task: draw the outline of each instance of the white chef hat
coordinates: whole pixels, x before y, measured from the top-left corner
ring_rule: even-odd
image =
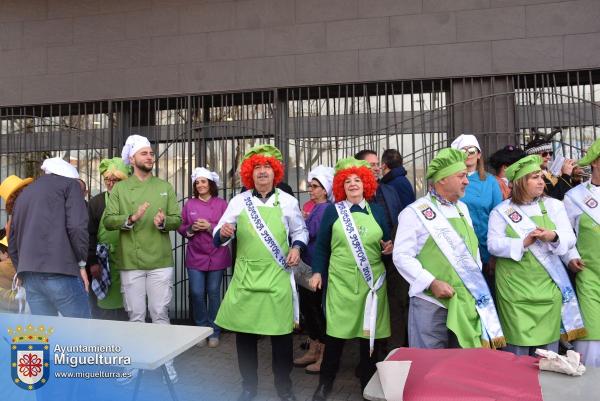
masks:
[[[139,135],[130,135],[127,139],[124,146],[122,150],[122,158],[125,163],[129,166],[130,162],[129,158],[134,155],[138,151],[143,148],[148,147],[152,147],[149,141],[146,137]]]
[[[309,172],[308,177],[309,182],[313,179],[317,179],[326,191],[329,200],[333,199],[332,187],[333,183],[333,179],[335,171],[332,167],[328,167],[323,165],[319,165]]]
[[[76,168],[67,162],[63,159],[59,157],[55,157],[53,158],[49,158],[43,161],[41,168],[46,174],[53,174],[69,178],[80,179],[79,174]]]
[[[481,148],[477,139],[474,135],[462,134],[456,138],[451,144],[451,148],[459,150],[473,146],[477,148],[481,153]]]
[[[218,174],[207,169],[202,167],[198,167],[193,170],[191,177],[193,184],[200,177],[202,177],[212,181],[217,185],[217,188],[220,184],[220,180]]]

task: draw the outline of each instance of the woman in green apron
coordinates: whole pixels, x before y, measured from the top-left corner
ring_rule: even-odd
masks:
[[[544,184],[540,166],[542,158],[533,154],[516,162],[506,170],[506,176],[512,183],[512,196],[496,207],[489,216],[488,247],[491,254],[497,256],[496,275],[497,307],[502,327],[508,344],[505,349],[518,355],[533,355],[537,347],[557,351],[562,326],[570,327],[570,322],[577,319],[576,315],[561,316],[563,301],[563,288],[570,288],[569,279],[552,278],[553,266],[566,277],[564,267],[556,256],[564,256],[575,243],[575,237],[562,202],[555,199],[543,196]],[[581,327],[565,331],[565,337],[569,340],[576,338],[585,330]],[[558,262],[553,265],[550,260]]]
[[[120,157],[105,159],[101,161],[99,168],[107,190],[93,197],[89,203],[89,227],[90,239],[87,265],[92,279],[100,283],[102,279],[102,262],[96,253],[97,244],[105,244],[108,250],[107,258],[110,271],[110,285],[107,289],[99,288],[95,291],[90,291],[93,318],[128,321],[128,317],[124,307],[121,292],[120,272],[117,268],[118,264],[115,258],[117,254],[116,249],[118,242],[119,231],[112,231],[106,230],[103,223],[104,211],[113,186],[118,182],[127,178],[130,170]]]
[[[570,263],[569,267],[575,274],[577,293],[585,326],[588,332],[587,336],[582,338],[574,343],[575,350],[582,355],[582,362],[587,366],[600,367],[600,253],[596,248],[600,240],[600,190],[600,140],[596,140],[587,151],[585,157],[578,162],[579,166],[592,166],[592,178],[566,193],[564,204],[570,220],[577,233],[577,244],[573,257],[583,260],[584,265],[580,264]]]
[[[312,400],[324,400],[331,393],[333,382],[338,371],[345,340],[360,338],[360,360],[359,365],[361,388],[365,387],[375,369],[375,363],[379,361],[380,340],[390,336],[390,322],[384,266],[380,256],[392,253],[392,244],[382,208],[366,200],[374,197],[377,185],[375,177],[367,162],[350,158],[340,160],[336,166],[333,189],[337,203],[328,207],[324,213],[319,233],[312,267],[314,273],[310,284],[317,289],[324,287],[326,291],[325,308],[326,325],[325,348],[320,374],[319,384]]]

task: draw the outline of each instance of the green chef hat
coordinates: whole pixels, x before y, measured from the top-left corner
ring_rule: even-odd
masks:
[[[263,145],[258,145],[251,148],[248,151],[244,156],[242,162],[254,155],[261,155],[267,157],[272,157],[276,159],[281,162],[283,162],[282,154],[281,154],[280,150],[273,146],[269,144],[261,144]]]
[[[356,167],[366,167],[370,169],[371,167],[369,163],[364,160],[360,160],[356,159],[353,157],[348,157],[350,158],[339,159],[335,166],[335,172],[336,174],[341,171],[349,168]]]
[[[530,155],[525,157],[510,165],[505,171],[505,175],[508,180],[512,182],[529,174],[541,170],[541,165],[543,161],[539,155]]]
[[[127,177],[131,172],[131,167],[125,164],[122,158],[118,157],[108,159],[104,159],[100,162],[99,167],[100,174],[103,176],[107,173],[117,175],[115,176],[120,176],[121,179],[127,178]]]
[[[438,152],[435,158],[430,163],[427,170],[426,178],[431,180],[435,183],[442,179],[466,169],[465,161],[468,155],[463,151],[451,148],[444,148]]]
[[[593,143],[587,151],[584,157],[580,160],[576,163],[580,166],[587,166],[589,165],[599,157],[600,157],[600,138]]]

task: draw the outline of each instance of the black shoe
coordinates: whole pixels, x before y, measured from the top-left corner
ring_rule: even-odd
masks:
[[[297,400],[291,389],[283,391],[279,392],[278,390],[278,395],[281,401],[297,401]]]
[[[238,398],[237,401],[251,401],[256,395],[257,394],[256,389],[250,390],[252,389],[243,389],[242,392]]]
[[[316,390],[313,395],[312,401],[326,401],[331,392],[333,383],[319,383],[319,384]]]

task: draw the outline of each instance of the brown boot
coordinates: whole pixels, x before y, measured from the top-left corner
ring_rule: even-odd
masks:
[[[293,364],[297,367],[304,367],[317,361],[319,357],[320,342],[310,339],[308,351],[303,355],[299,357],[294,359]]]
[[[305,373],[310,374],[319,374],[324,352],[325,345],[321,343],[317,343],[319,344],[319,354],[317,360],[313,363],[305,367]]]

